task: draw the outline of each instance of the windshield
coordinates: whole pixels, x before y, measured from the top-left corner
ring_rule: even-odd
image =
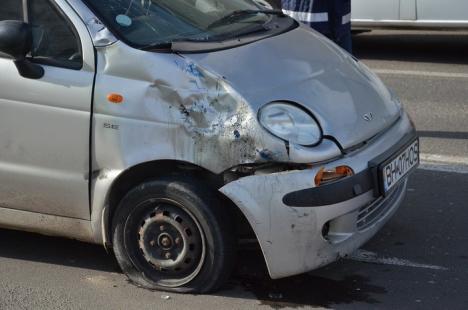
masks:
[[[204,41],[223,40],[264,30],[263,25],[269,22],[275,15],[276,11],[267,11],[272,7],[265,7],[264,0],[84,0],[102,19],[105,23],[125,41],[133,46],[141,48],[149,47],[181,40],[198,41]]]

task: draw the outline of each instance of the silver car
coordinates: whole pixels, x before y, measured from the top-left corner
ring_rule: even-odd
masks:
[[[147,288],[183,292],[210,292],[220,287],[232,271],[239,240],[256,239],[262,250],[271,277],[276,279],[306,272],[327,264],[354,251],[375,234],[403,202],[409,174],[419,163],[419,143],[412,123],[398,100],[368,68],[324,37],[277,11],[267,9],[253,0],[2,0],[0,30],[0,223],[2,227],[71,238],[102,245],[113,250],[122,269],[134,283]]]
[[[357,28],[362,27],[385,27],[412,28],[458,29],[468,29],[468,1],[464,0],[446,0],[442,2],[438,0],[352,0],[352,19],[353,27]]]

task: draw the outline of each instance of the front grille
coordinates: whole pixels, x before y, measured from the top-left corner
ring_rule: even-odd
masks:
[[[395,189],[395,190],[386,197],[381,197],[367,205],[360,208],[357,219],[357,227],[360,231],[365,229],[371,226],[380,219],[388,214],[391,210],[394,203],[397,198],[405,188],[404,182]]]

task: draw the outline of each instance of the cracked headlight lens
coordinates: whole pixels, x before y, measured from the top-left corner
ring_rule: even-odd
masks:
[[[314,146],[321,142],[322,138],[322,132],[320,126],[312,115],[300,107],[290,103],[284,102],[274,102],[264,106],[259,112],[259,121],[264,128],[276,137],[288,142],[305,146]]]

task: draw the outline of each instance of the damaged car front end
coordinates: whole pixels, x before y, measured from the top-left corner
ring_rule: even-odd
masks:
[[[278,278],[305,272],[329,263],[352,252],[373,236],[403,201],[407,172],[417,166],[417,144],[413,149],[414,163],[402,172],[398,185],[386,192],[381,189],[381,164],[399,152],[407,145],[417,140],[413,126],[399,103],[376,76],[354,58],[323,37],[288,18],[274,13],[263,21],[267,26],[263,32],[232,37],[224,40],[174,40],[170,44],[145,42],[141,48],[132,47],[121,40],[98,49],[98,68],[95,96],[95,128],[103,128],[109,122],[121,128],[118,134],[109,130],[95,130],[95,141],[97,169],[104,169],[117,177],[119,173],[141,163],[168,160],[192,164],[224,178],[217,188],[240,209],[252,228],[262,249],[271,277]],[[104,104],[107,94],[118,88],[126,100],[124,106]],[[96,185],[104,190],[113,183],[101,184],[97,180]],[[91,3],[90,7],[99,12],[99,5]],[[104,196],[97,204],[105,204]],[[104,21],[111,17],[101,16]]]
[[[419,164],[419,144],[413,124],[397,99],[367,67],[324,37],[277,11],[267,10],[250,0],[135,1],[129,0],[68,0],[58,3],[79,15],[88,30],[94,45],[96,65],[92,103],[90,161],[90,219],[92,242],[101,242],[114,249],[119,264],[132,281],[143,287],[183,292],[208,292],[220,287],[232,268],[235,251],[235,224],[230,218],[229,201],[244,216],[258,240],[272,278],[280,278],[309,271],[329,263],[354,251],[375,234],[403,202],[408,176]]]

